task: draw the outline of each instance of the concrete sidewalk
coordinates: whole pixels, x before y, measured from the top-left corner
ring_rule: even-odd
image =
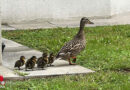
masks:
[[[81,18],[70,18],[72,19],[64,20],[52,20],[36,21],[35,20],[33,21],[27,22],[16,24],[2,25],[2,30],[17,30],[26,29],[24,30],[29,29],[37,29],[46,28],[50,28],[65,27],[79,27],[79,22]],[[112,18],[104,19],[95,19],[91,18],[93,19],[90,18],[91,21],[94,22],[94,25],[86,25],[90,27],[93,26],[91,27],[97,26],[112,25],[117,25],[126,24],[130,24],[130,13],[123,13],[125,14],[121,14],[110,17]]]
[[[78,65],[69,65],[67,61],[61,60],[54,60],[56,61],[52,64],[55,65],[50,67],[45,67],[45,70],[41,70],[36,68],[35,66],[34,71],[25,71],[25,66],[22,67],[23,70],[18,71],[19,73],[28,74],[24,76],[20,76],[16,71],[14,72],[15,68],[14,70],[14,65],[17,59],[18,60],[22,54],[23,55],[27,58],[25,59],[31,58],[29,57],[36,55],[34,56],[39,57],[43,54],[42,53],[36,50],[34,50],[22,45],[10,40],[4,39],[3,37],[3,41],[6,45],[5,52],[4,50],[3,57],[3,62],[2,60],[3,66],[0,67],[0,75],[3,75],[5,79],[10,80],[25,79],[29,78],[42,77],[54,76],[65,75],[82,74],[85,74],[95,72],[91,70]]]

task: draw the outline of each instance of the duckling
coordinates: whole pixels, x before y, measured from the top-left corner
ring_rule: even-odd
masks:
[[[85,35],[84,32],[84,28],[85,24],[93,24],[93,22],[92,22],[88,19],[85,17],[83,17],[80,21],[80,27],[78,32],[73,38],[73,39],[66,43],[61,49],[58,53],[56,57],[56,59],[60,58],[61,59],[68,60],[70,65],[75,65],[75,63],[72,63],[70,60],[70,58],[73,58],[73,62],[76,62],[76,57],[81,51],[85,49],[86,43]]]
[[[48,64],[50,64],[50,66],[54,66],[52,65],[51,65],[54,61],[54,54],[52,53],[50,53],[48,60]]]
[[[15,63],[14,67],[18,67],[19,71],[21,69],[19,68],[25,64],[25,57],[23,56],[21,56],[19,61],[18,59]]]
[[[33,56],[29,59],[28,59],[25,65],[25,69],[27,72],[27,69],[32,69],[32,71],[36,63],[36,58],[37,60],[36,56]]]
[[[43,69],[48,62],[48,54],[47,53],[43,53],[42,57],[40,57],[37,61],[37,66],[38,68],[42,68]]]

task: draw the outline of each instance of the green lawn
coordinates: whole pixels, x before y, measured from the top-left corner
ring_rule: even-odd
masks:
[[[86,49],[77,56],[77,63],[83,66],[91,69],[97,71],[94,73],[86,75],[70,76],[64,76],[49,78],[37,79],[33,79],[22,81],[13,81],[7,82],[6,87],[7,90],[11,90],[12,88],[16,88],[16,90],[22,89],[37,90],[42,90],[42,88],[45,90],[130,90],[130,25],[121,25],[117,26],[113,26],[93,27],[85,28],[86,38],[87,40]],[[56,54],[61,47],[77,33],[78,29],[79,28],[56,28],[52,29],[44,29],[36,30],[8,31],[3,31],[2,34],[4,38],[7,38],[32,48],[42,51],[54,52]]]

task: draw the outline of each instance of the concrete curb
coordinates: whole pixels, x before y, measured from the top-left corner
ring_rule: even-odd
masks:
[[[92,72],[87,73],[83,73],[71,74],[65,74],[53,75],[47,76],[49,75],[45,75],[33,76],[26,76],[12,77],[4,77],[4,81],[11,81],[9,80],[14,81],[20,80],[21,81],[31,79],[45,78],[55,77],[64,76],[77,75],[86,75],[94,73],[95,71]]]

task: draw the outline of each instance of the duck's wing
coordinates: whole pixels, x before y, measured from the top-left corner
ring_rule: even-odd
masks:
[[[37,61],[36,62],[37,65],[39,62],[42,58],[43,57],[39,57]]]
[[[25,64],[25,66],[27,66],[28,67],[30,63],[30,59],[28,59]]]
[[[14,67],[20,66],[17,64],[19,64],[19,60],[18,59],[15,63]]]
[[[66,53],[65,54],[69,52],[71,53],[69,54],[73,54],[73,52],[79,53],[77,52],[80,52],[84,47],[85,49],[85,44],[84,46],[83,41],[79,40],[72,40],[70,41],[64,45],[61,49],[58,54],[62,53],[62,54]]]
[[[71,47],[70,51],[78,51],[83,49],[84,47],[85,49],[85,43],[84,43],[80,41],[78,41],[78,42],[74,44],[72,48]]]
[[[58,53],[58,54],[61,53],[66,53],[70,51],[73,46],[73,45],[72,41],[70,41],[66,43],[65,44],[60,50]]]

